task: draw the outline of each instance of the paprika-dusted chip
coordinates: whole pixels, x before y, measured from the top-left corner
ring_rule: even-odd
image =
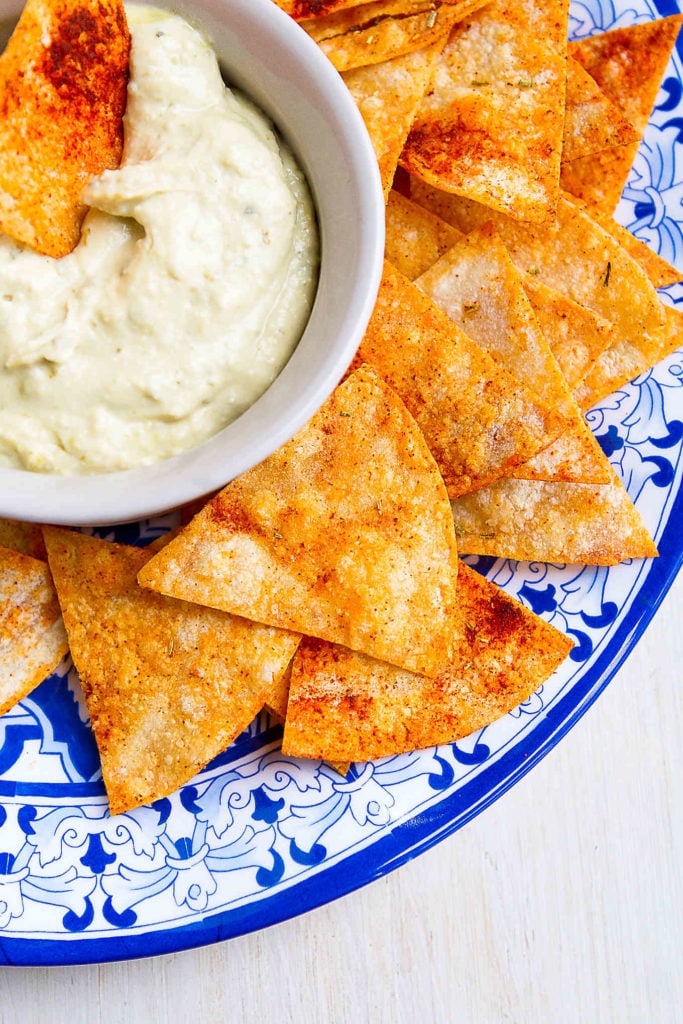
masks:
[[[324,17],[334,12],[353,7],[361,7],[365,5],[364,0],[273,0],[276,4],[297,21],[314,18]]]
[[[389,195],[386,210],[385,254],[388,261],[412,282],[428,269],[452,246],[462,237],[462,233],[438,217],[393,189]]]
[[[372,143],[378,161],[384,192],[387,197],[392,184],[399,157],[414,118],[415,112],[431,80],[437,60],[446,42],[446,34],[428,47],[382,63],[345,72],[342,77],[361,113]]]
[[[573,641],[463,564],[460,569],[458,596],[458,644],[450,666],[432,681],[338,646],[305,638],[294,659],[282,751],[290,755],[363,761],[455,741],[494,721],[528,698],[557,669],[573,645]]]
[[[558,194],[565,100],[566,50],[559,51],[543,37],[528,33],[523,0],[495,0],[454,27],[437,65],[433,84],[421,102],[400,159],[401,166],[437,188],[463,195],[519,219],[542,223],[553,220]]]
[[[48,566],[43,562],[8,548],[0,547],[0,715],[5,713],[53,672],[67,652],[67,641],[60,609]]]
[[[613,324],[540,281],[536,275],[525,274],[522,279],[524,288],[540,327],[548,342],[568,385],[572,389],[577,386],[601,354],[617,340],[617,331]]]
[[[595,484],[608,484],[612,476],[609,464],[601,448],[583,419],[579,414],[575,423],[547,448],[540,452],[527,462],[514,468],[508,475],[512,478],[526,480],[560,481]]]
[[[454,24],[485,4],[489,0],[375,0],[358,8],[345,9],[328,16],[302,22],[302,26],[317,43],[322,51],[340,72],[383,62],[428,46],[446,36]]]
[[[228,484],[177,537],[143,568],[139,582],[162,592],[359,649],[426,674],[435,674],[447,663],[451,648],[457,565],[455,538],[445,486],[417,425],[394,392],[369,368],[362,367],[341,384],[313,418],[292,439],[255,468]]]
[[[135,577],[150,556],[147,551],[48,526],[45,539],[74,662],[81,678],[99,752],[112,815],[155,800],[176,790],[232,742],[262,708],[275,680],[284,672],[300,639],[294,635],[252,623],[228,614],[174,600],[138,587]]]
[[[430,299],[387,262],[376,305],[359,350],[359,357],[375,368],[403,400],[419,426],[444,478],[449,497],[455,497],[506,474],[550,443],[566,427],[567,419],[544,404],[511,374],[505,371],[449,318]]]
[[[642,138],[683,19],[682,15],[673,15],[667,18],[616,29],[569,43],[569,52],[587,71],[605,93],[621,110]],[[589,158],[581,158],[563,165],[561,179],[563,188],[574,195],[596,203],[607,213],[613,213],[620,197],[638,148],[638,142],[604,151]]]
[[[42,561],[46,561],[47,557],[43,537],[42,528],[40,524],[26,522],[15,520],[0,518],[0,546],[25,554]]]
[[[0,231],[46,255],[60,258],[73,250],[79,240],[81,223],[86,211],[80,194],[91,177],[119,165],[123,144],[123,115],[125,110],[130,40],[122,0],[28,0],[16,29],[0,59],[0,93],[3,102],[0,117]]]
[[[638,512],[619,479],[614,474],[612,482],[606,485],[502,479],[484,489],[464,496],[453,503],[453,513],[459,543],[463,552],[493,555],[517,560],[598,565],[613,565],[629,558],[644,558],[657,556],[657,549]]]
[[[459,197],[439,192],[416,179],[411,179],[411,197],[462,231],[467,232],[488,222],[493,222],[517,268],[537,276],[539,280],[587,307],[614,324],[623,339],[631,339],[644,333],[656,334],[664,325],[663,306],[645,272],[608,232],[589,216],[586,209],[564,195],[559,199],[556,223],[543,227],[521,223],[501,214],[495,215],[484,206]]]
[[[639,134],[623,114],[617,105],[609,99],[590,75],[575,59],[569,58],[567,68],[567,92],[562,154],[562,163],[615,147],[635,142],[639,139]]]

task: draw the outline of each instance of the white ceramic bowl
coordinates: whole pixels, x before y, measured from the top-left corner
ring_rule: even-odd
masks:
[[[292,357],[274,383],[242,416],[208,441],[183,454],[148,467],[109,474],[64,477],[0,468],[0,516],[70,525],[105,524],[135,520],[173,508],[216,489],[266,457],[289,438],[312,416],[337,384],[354,355],[372,311],[381,272],[384,236],[384,206],[376,161],[360,115],[340,77],[306,34],[270,0],[175,0],[165,5],[199,25],[213,42],[227,79],[252,97],[263,108],[290,143],[307,176],[315,200],[321,239],[321,270],[316,299],[308,325]],[[18,0],[0,0],[0,22],[17,17],[22,5]]]

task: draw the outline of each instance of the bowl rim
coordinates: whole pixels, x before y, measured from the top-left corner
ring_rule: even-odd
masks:
[[[259,67],[259,76],[250,75],[243,55],[220,60],[229,78],[255,98],[288,141],[302,165],[312,191],[321,233],[320,277],[312,311],[302,337],[283,370],[260,398],[232,423],[201,444],[185,452],[151,465],[109,473],[78,475],[46,474],[0,466],[0,517],[75,526],[104,525],[139,520],[165,512],[213,492],[258,463],[292,437],[322,405],[350,365],[372,313],[381,277],[384,249],[384,199],[377,160],[360,112],[337,71],[307,34],[271,0],[181,0],[168,6],[161,2],[150,4],[179,14],[203,28],[211,41],[217,43],[222,33],[251,41],[250,59],[260,64],[253,52],[266,54],[278,47],[278,69]],[[268,93],[268,85],[285,72],[297,75],[298,101],[306,115],[326,126],[337,144],[335,173],[341,197],[355,212],[355,223],[342,222],[356,234],[348,243],[354,248],[338,287],[346,289],[337,302],[339,319],[328,322],[339,267],[330,263],[342,244],[336,236],[341,215],[321,193],[321,169],[315,152],[301,145],[302,139],[282,117],[282,97]],[[22,6],[14,0],[0,0],[0,18],[9,20]],[[313,375],[310,370],[311,355],[316,362]],[[318,349],[329,338],[325,351]]]

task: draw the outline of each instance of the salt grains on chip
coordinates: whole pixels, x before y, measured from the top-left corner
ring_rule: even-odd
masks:
[[[433,681],[335,645],[304,639],[293,662],[283,746],[283,752],[295,756],[363,761],[456,741],[509,712],[543,684],[567,656],[574,642],[469,568],[461,564],[458,597],[458,643],[451,664]]]
[[[370,368],[361,368],[346,379],[304,428],[266,460],[227,485],[171,543],[145,566],[139,575],[140,584],[183,599],[217,607],[276,626],[338,642],[426,675],[434,675],[448,663],[452,646],[457,566],[455,535],[445,484],[417,426],[400,400]]]
[[[119,0],[28,0],[16,29],[0,59],[0,92],[4,100],[0,120],[0,231],[55,259],[71,252],[79,240],[81,223],[86,211],[80,194],[91,177],[119,165],[123,144],[123,114],[125,109],[130,41],[123,5]]]
[[[0,547],[0,715],[4,714],[53,672],[67,652],[67,641],[59,605],[48,567],[45,563],[8,548]]]
[[[518,219],[544,223],[553,219],[558,195],[565,98],[566,50],[560,52],[542,36],[529,34],[524,0],[495,0],[454,27],[436,66],[433,83],[419,107],[400,160],[406,170],[438,188],[463,195]]]
[[[74,661],[82,682],[113,815],[160,798],[178,789],[227,746],[249,725],[289,663],[299,641],[298,636],[254,624],[227,614],[177,601],[140,588],[135,577],[150,556],[144,549],[129,547],[49,526],[45,538]]]

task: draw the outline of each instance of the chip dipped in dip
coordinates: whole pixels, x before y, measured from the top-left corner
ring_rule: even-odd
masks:
[[[127,7],[132,43],[122,166],[91,181],[83,197],[90,207],[78,247],[59,261],[38,254],[0,234],[0,465],[61,474],[101,473],[150,464],[183,451],[211,437],[251,405],[279,373],[303,332],[314,298],[318,267],[318,241],[313,207],[303,174],[260,111],[225,87],[212,49],[197,31],[180,18],[152,8]]]

